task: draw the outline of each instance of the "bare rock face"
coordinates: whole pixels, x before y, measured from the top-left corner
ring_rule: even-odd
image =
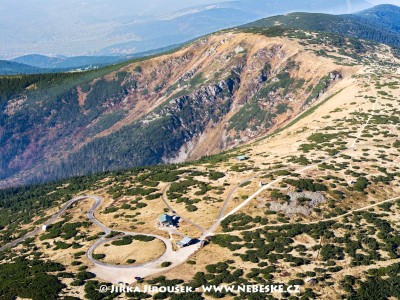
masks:
[[[269,208],[270,210],[278,212],[282,212],[289,216],[300,214],[307,216],[311,213],[313,208],[326,201],[326,200],[322,193],[316,192],[311,192],[306,191],[302,192],[288,192],[287,195],[291,197],[288,203],[272,202]]]

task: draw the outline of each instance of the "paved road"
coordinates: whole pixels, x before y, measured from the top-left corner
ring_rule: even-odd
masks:
[[[126,232],[118,231],[122,234],[111,238],[105,238],[106,235],[103,236],[92,245],[87,252],[88,257],[95,265],[105,267],[109,267],[115,269],[137,269],[137,267],[144,267],[149,264],[149,262],[132,266],[130,265],[118,265],[106,263],[96,260],[92,257],[94,250],[100,246],[105,243],[111,242],[120,239],[124,236],[130,236],[143,235],[155,238],[161,240],[164,244],[166,248],[164,252],[161,256],[151,262],[160,261],[160,262],[167,261],[165,258],[169,257],[169,255],[173,250],[171,241],[161,236],[151,234],[147,234],[130,232]]]
[[[259,175],[256,174],[242,181],[233,188],[229,193],[223,204],[223,205],[217,218],[209,229],[205,229],[199,225],[194,223],[189,220],[185,219],[178,215],[183,220],[191,224],[200,230],[202,233],[200,240],[204,240],[207,236],[211,236],[214,235],[214,232],[219,225],[222,220],[223,220],[225,211],[233,194],[239,189],[241,185],[250,181]],[[170,185],[170,184],[164,187],[162,194],[162,199],[170,211],[176,213],[176,210],[171,206],[167,200],[166,192]]]
[[[225,201],[218,217],[219,220],[221,220],[224,216],[225,211],[233,194],[244,184],[251,181],[253,179],[257,177],[258,175],[256,174],[242,181],[231,190],[227,197]]]
[[[107,264],[97,260],[93,258],[93,253],[96,248],[105,243],[111,241],[121,238],[124,235],[128,235],[132,236],[139,235],[143,235],[156,238],[160,240],[164,243],[166,248],[164,253],[161,257],[170,255],[173,251],[173,247],[171,241],[159,235],[142,233],[137,232],[123,231],[119,231],[115,230],[113,231],[121,233],[121,235],[111,238],[106,238],[113,230],[102,223],[93,215],[102,202],[102,198],[98,196],[90,195],[85,196],[81,196],[74,198],[70,200],[62,206],[60,210],[42,225],[41,227],[10,243],[0,248],[0,251],[2,251],[15,246],[27,239],[36,235],[44,231],[42,230],[43,225],[48,226],[56,222],[59,217],[72,205],[76,202],[87,199],[92,199],[96,201],[86,214],[87,218],[94,224],[98,226],[104,233],[89,249],[87,252],[87,257],[93,264],[101,266],[111,266],[115,268],[134,268],[138,266],[124,266]]]
[[[203,232],[203,235],[199,239],[203,240],[207,237],[212,236],[215,234],[215,230],[217,229],[221,222],[225,217],[224,216],[225,211],[228,205],[230,200],[235,192],[245,183],[250,182],[250,181],[258,176],[258,174],[256,174],[242,181],[233,188],[229,193],[224,202],[217,219],[215,221],[209,229]]]
[[[62,206],[62,208],[39,228],[29,233],[24,236],[13,241],[7,244],[0,248],[0,252],[13,247],[26,240],[27,239],[35,236],[42,232],[43,232],[43,225],[47,227],[55,222],[70,206],[76,202],[84,199],[91,198],[95,200],[95,203],[91,209],[88,213],[88,218],[90,219],[104,231],[108,230],[104,225],[99,222],[94,218],[93,213],[98,207],[101,203],[101,198],[97,196],[80,196],[70,200]]]
[[[199,243],[174,251],[173,246],[171,241],[161,236],[150,234],[134,232],[113,230],[102,223],[96,218],[94,214],[102,202],[102,197],[91,195],[75,197],[65,203],[60,210],[42,225],[48,226],[56,222],[59,217],[72,205],[76,202],[86,199],[93,199],[95,202],[86,214],[88,219],[94,224],[98,226],[104,233],[89,249],[86,254],[88,258],[94,265],[93,272],[100,278],[116,283],[122,281],[128,283],[136,282],[135,277],[143,277],[155,274],[175,267],[180,264],[184,263],[187,259],[201,248],[202,244]],[[139,235],[143,235],[153,237],[162,241],[165,246],[165,250],[163,254],[155,260],[139,265],[132,266],[128,265],[116,265],[104,263],[93,258],[93,253],[95,249],[104,243],[121,238],[124,234],[132,236]],[[37,229],[14,241],[0,248],[0,252],[15,246],[29,238],[37,235],[43,231],[42,227]],[[121,235],[111,238],[105,238],[113,231],[121,233]],[[167,261],[171,263],[169,267],[161,269],[160,264]]]
[[[203,241],[206,237],[213,236],[220,223],[226,216],[224,218],[224,214],[226,209],[233,194],[239,189],[241,185],[250,181],[258,176],[258,174],[256,174],[242,181],[233,188],[229,193],[224,202],[217,219],[213,222],[212,226],[208,229],[207,230],[197,224],[194,223],[189,220],[185,219],[181,219],[191,224],[199,229],[202,233],[201,237],[198,240]],[[171,184],[169,184],[164,187],[162,194],[162,199],[170,211],[176,214],[176,210],[171,206],[167,200],[167,198],[166,193],[170,185]]]

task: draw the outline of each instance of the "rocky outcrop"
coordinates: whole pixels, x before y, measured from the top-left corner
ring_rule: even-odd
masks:
[[[271,202],[269,208],[272,211],[281,212],[289,216],[292,216],[297,214],[301,214],[306,216],[310,214],[313,208],[326,201],[325,197],[321,193],[317,192],[311,192],[305,191],[303,192],[288,192],[287,195],[290,196],[290,200],[285,203],[275,202]]]

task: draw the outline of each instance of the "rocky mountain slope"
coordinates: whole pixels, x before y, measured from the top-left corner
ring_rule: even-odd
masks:
[[[22,183],[34,182],[101,171],[168,162],[181,162],[216,153],[254,139],[277,129],[309,107],[338,82],[352,75],[378,53],[394,53],[394,49],[366,42],[318,33],[273,28],[237,29],[220,32],[200,39],[173,53],[82,74],[45,75],[37,77],[3,77],[3,92],[0,123],[0,148],[2,155],[0,162],[1,187]]]

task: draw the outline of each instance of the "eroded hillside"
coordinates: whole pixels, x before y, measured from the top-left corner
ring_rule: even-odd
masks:
[[[205,37],[176,52],[134,63],[93,79],[88,75],[75,75],[73,79],[68,78],[59,83],[49,84],[45,90],[34,84],[3,105],[0,148],[2,155],[0,172],[1,186],[80,175],[100,171],[169,162],[181,162],[216,153],[255,139],[269,132],[275,131],[306,109],[341,81],[351,76],[373,59],[375,55],[380,55],[383,63],[394,58],[389,47],[328,35],[272,28],[268,29],[250,29],[225,31]]]

